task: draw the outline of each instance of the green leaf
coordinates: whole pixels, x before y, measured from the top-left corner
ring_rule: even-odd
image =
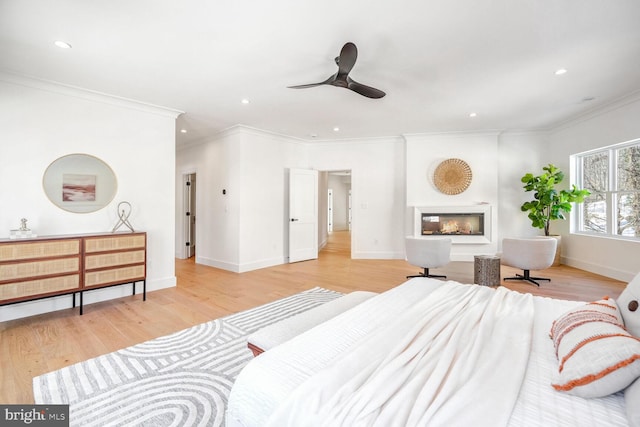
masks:
[[[572,208],[572,203],[580,203],[584,201],[584,197],[590,195],[590,191],[578,189],[575,185],[572,185],[570,190],[557,190],[556,185],[564,180],[564,173],[552,164],[542,167],[543,173],[535,177],[532,173],[526,173],[521,179],[525,192],[533,191],[533,200],[523,203],[520,208],[522,212],[527,212],[528,217],[531,221],[533,227],[544,229],[546,233],[550,220],[565,219],[565,213],[569,213]]]

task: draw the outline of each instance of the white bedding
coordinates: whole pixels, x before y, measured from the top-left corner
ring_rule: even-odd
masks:
[[[325,425],[341,425],[336,420],[343,419],[346,425],[354,425],[348,417],[357,414],[363,417],[363,425],[374,425],[368,417],[378,418],[380,425],[405,425],[410,421],[424,426],[424,412],[437,414],[428,425],[465,425],[464,416],[469,417],[476,426],[482,419],[491,425],[533,426],[566,425],[626,425],[623,397],[619,394],[600,399],[584,399],[559,393],[550,386],[557,364],[548,334],[551,322],[566,310],[582,303],[531,297],[504,290],[491,317],[510,316],[484,325],[497,329],[483,335],[462,328],[468,338],[455,336],[448,340],[458,342],[457,351],[475,342],[475,356],[461,362],[455,358],[431,357],[402,359],[403,354],[426,347],[430,332],[423,331],[419,326],[441,322],[441,329],[463,317],[478,315],[475,310],[445,310],[436,316],[423,315],[432,312],[436,301],[451,293],[453,305],[459,305],[459,299],[465,293],[498,294],[492,289],[476,286],[418,278],[385,292],[265,353],[249,363],[237,379],[230,396],[227,414],[227,426],[266,426],[270,421],[275,425],[299,425],[313,421],[312,413],[318,413],[318,419],[332,420]],[[467,373],[459,369],[448,371],[446,376],[437,376],[438,367],[450,366],[454,362],[466,365]],[[389,387],[391,378],[398,382],[402,375],[418,388]],[[398,327],[411,334],[402,337],[408,346],[390,344],[400,335]],[[518,305],[521,316],[509,314],[508,305]],[[375,407],[373,412],[363,409],[362,402]],[[426,402],[437,403],[432,408],[419,406]],[[419,395],[425,381],[431,384]],[[439,381],[444,377],[455,380],[449,383]],[[367,381],[379,381],[386,386],[371,384]],[[382,376],[370,377],[371,372],[378,372]],[[378,340],[377,344],[364,344],[370,340]],[[483,339],[473,341],[474,334]],[[349,374],[350,370],[357,367],[358,371]],[[307,396],[302,401],[298,395]]]

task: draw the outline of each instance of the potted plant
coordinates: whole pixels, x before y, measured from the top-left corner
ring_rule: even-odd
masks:
[[[542,168],[544,173],[535,177],[532,173],[528,173],[521,178],[521,182],[525,184],[523,188],[528,192],[533,191],[534,200],[523,203],[521,210],[528,213],[528,217],[531,221],[533,227],[544,229],[544,236],[550,236],[549,228],[551,220],[566,219],[565,215],[570,213],[572,208],[572,203],[582,203],[585,197],[590,195],[589,190],[579,189],[574,185],[568,190],[557,190],[555,186],[564,180],[564,173],[552,164],[550,164]],[[559,241],[555,265],[559,264],[559,257],[560,253],[559,246]]]

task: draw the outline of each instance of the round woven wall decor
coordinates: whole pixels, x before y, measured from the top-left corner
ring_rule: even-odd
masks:
[[[442,161],[437,167],[434,173],[434,184],[443,194],[454,195],[459,194],[465,191],[470,185],[472,178],[472,171],[468,164],[463,160],[456,158],[453,158]]]

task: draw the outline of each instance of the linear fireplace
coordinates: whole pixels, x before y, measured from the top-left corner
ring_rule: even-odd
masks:
[[[421,213],[421,235],[484,235],[484,212],[479,212],[475,213]]]
[[[491,243],[491,206],[484,205],[463,206],[415,207],[414,236],[427,238],[431,236],[444,236],[451,237],[454,244],[484,244]]]

